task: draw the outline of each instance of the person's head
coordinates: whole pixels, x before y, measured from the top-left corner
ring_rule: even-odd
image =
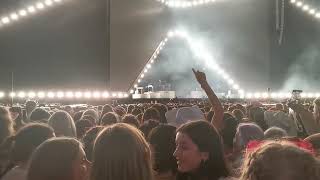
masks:
[[[103,106],[102,110],[101,117],[105,114],[109,112],[113,112],[113,109],[111,105],[107,104]]]
[[[176,142],[176,149],[174,153],[178,163],[178,171],[183,174],[188,173],[195,174],[201,178],[206,178],[212,180],[218,179],[229,175],[229,171],[225,160],[223,151],[223,147],[220,136],[215,128],[209,122],[205,121],[193,121],[183,125],[177,129]]]
[[[125,115],[122,119],[122,123],[126,123],[132,125],[137,128],[139,128],[140,125],[139,122],[135,116],[131,114],[129,114]]]
[[[38,107],[40,108],[35,108],[31,113],[30,118],[30,122],[47,122],[51,115],[50,114],[50,113],[43,108]]]
[[[239,121],[237,120],[232,116],[224,115],[223,120],[224,124],[224,128],[222,129],[220,133],[222,137],[224,148],[224,150],[228,153],[233,151],[233,144],[237,129],[238,125],[239,125]]]
[[[104,114],[102,118],[100,120],[99,125],[104,126],[111,125],[119,122],[119,118],[118,114],[117,114],[113,112],[109,112],[105,114]]]
[[[7,137],[11,136],[14,132],[13,126],[13,122],[10,114],[8,109],[6,107],[0,106],[0,144],[2,144],[5,140]]]
[[[73,116],[74,122],[76,122],[81,119],[82,116],[84,111],[80,111],[75,113],[74,114]]]
[[[53,129],[49,126],[45,124],[33,123],[31,123],[23,127],[17,132],[15,136],[13,136],[10,138],[12,142],[9,144],[13,144],[12,149],[10,155],[10,162],[16,165],[25,163],[29,160],[32,153],[35,149],[37,147],[46,140],[51,138],[55,136],[54,133]]]
[[[92,161],[92,154],[93,150],[94,142],[100,131],[104,129],[104,126],[95,126],[97,127],[93,127],[87,131],[82,139],[82,141],[84,145],[84,150],[86,154],[88,160],[91,161]]]
[[[132,110],[132,114],[136,116],[143,113],[142,112],[140,109],[140,108],[135,108]]]
[[[255,140],[263,140],[264,138],[264,133],[262,129],[257,125],[253,123],[240,123],[238,127],[236,133],[234,141],[234,147],[235,149],[240,151],[244,150],[249,142]]]
[[[175,145],[176,127],[162,124],[152,129],[148,137],[148,141],[149,141],[152,153],[153,164],[153,168],[156,172],[161,173],[171,172],[175,173],[177,169],[177,163],[175,158],[173,154],[175,150]]]
[[[254,122],[259,126],[260,126],[261,129],[265,131],[266,130],[268,129],[268,126],[264,119],[264,112],[262,108],[256,107],[254,107],[249,109],[249,119]]]
[[[268,129],[264,132],[264,138],[267,139],[280,139],[288,135],[286,131],[284,129],[277,127],[272,127]]]
[[[74,110],[72,106],[67,105],[67,106],[64,107],[64,110],[70,114],[72,117],[74,114]]]
[[[157,110],[158,110],[158,111],[160,115],[160,122],[166,124],[167,122],[166,117],[165,115],[168,110],[166,106],[163,104],[158,103],[156,104],[155,104],[151,107],[154,108]]]
[[[232,112],[233,116],[239,121],[237,122],[242,122],[242,120],[244,117],[244,115],[242,111],[238,109],[234,109]]]
[[[74,139],[70,138],[53,138],[48,140],[43,143],[36,149],[31,158],[30,165],[27,176],[27,180],[86,180],[88,176],[90,166],[88,161],[87,161],[85,153],[80,142]]]
[[[28,100],[25,104],[26,110],[28,114],[32,112],[37,106],[37,103],[34,101],[29,100],[29,102]]]
[[[288,143],[282,142],[268,142],[257,149],[246,157],[245,162],[243,166],[243,171],[240,180],[304,180],[313,180],[320,179],[320,165],[313,155],[295,146]]]
[[[16,122],[21,121],[19,122],[23,121],[23,117],[22,108],[18,106],[13,106],[15,107],[10,107],[9,110],[11,114],[12,119]]]
[[[127,114],[133,113],[132,112],[135,107],[135,106],[131,104],[127,106]]]
[[[80,120],[75,123],[77,135],[77,138],[80,139],[85,135],[86,131],[90,129],[90,128],[94,126],[94,124],[92,124],[89,120],[83,119]]]
[[[93,109],[89,109],[85,111],[84,112],[82,116],[82,118],[87,115],[92,117],[93,118],[94,118],[96,124],[99,120],[99,115],[97,111]]]
[[[154,108],[150,108],[146,109],[146,110],[143,115],[143,122],[145,122],[149,120],[155,120],[160,122],[160,114],[158,110]]]
[[[140,126],[139,130],[140,129],[144,136],[145,137],[147,138],[151,130],[159,125],[159,122],[154,120],[150,120],[145,122]]]
[[[124,116],[126,114],[126,110],[122,107],[120,106],[118,106],[114,108],[114,112],[120,117]]]
[[[130,125],[121,123],[110,126],[108,126],[103,130],[99,134],[94,144],[93,157],[93,161],[92,165],[91,180],[102,180],[100,179],[109,180],[148,180],[152,179],[152,169],[150,156],[150,150],[148,144],[139,130]]]
[[[275,106],[275,109],[281,111],[285,110],[284,109],[283,105],[279,103],[278,102]]]
[[[76,128],[73,120],[71,116],[67,112],[63,111],[57,111],[50,117],[48,123],[54,130],[57,137],[63,136],[70,137],[77,137],[76,132]]]

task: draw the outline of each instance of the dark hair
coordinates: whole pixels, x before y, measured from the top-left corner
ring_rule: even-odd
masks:
[[[135,107],[134,105],[130,104],[129,106],[128,104],[127,110],[127,114],[129,113],[133,113],[132,112]]]
[[[232,113],[236,119],[240,122],[243,120],[244,116],[243,112],[239,109],[234,109],[232,112]]]
[[[69,138],[53,138],[46,141],[39,146],[35,151],[30,162],[30,166],[28,171],[27,180],[69,180],[73,179],[73,170],[72,170],[74,162],[77,158],[81,147],[81,143],[75,139]]]
[[[23,119],[23,117],[22,108],[18,106],[13,106],[15,107],[11,107],[10,106],[9,111],[13,113],[18,113],[18,115],[16,119],[14,119],[14,129],[17,130],[18,130],[25,125],[25,123]]]
[[[224,115],[223,119],[224,123],[225,124],[223,129],[221,130],[221,134],[224,146],[230,150],[234,149],[233,148],[233,144],[237,129],[237,128],[239,124],[238,120],[237,120],[233,117],[228,116]]]
[[[79,119],[86,120],[87,120],[91,122],[91,123],[95,125],[96,123],[94,117],[93,117],[89,115],[85,115],[83,116]]]
[[[129,114],[125,115],[122,119],[122,123],[126,123],[134,126],[137,128],[139,128],[140,125],[139,122],[135,116],[131,114]]]
[[[144,112],[143,117],[143,122],[145,122],[152,119],[152,120],[156,120],[160,122],[160,114],[158,110],[154,108],[149,108]]]
[[[142,113],[141,109],[139,108],[135,108],[132,110],[132,114],[136,116]]]
[[[223,149],[222,145],[221,138],[217,131],[213,126],[213,125],[206,121],[195,121],[184,124],[181,127],[177,129],[177,133],[182,133],[187,135],[190,137],[194,144],[196,144],[200,152],[208,152],[209,156],[208,160],[201,165],[200,166],[198,172],[196,172],[196,176],[202,178],[206,178],[212,180],[217,180],[222,177],[226,177],[230,175],[227,165],[226,161],[224,157]],[[178,173],[177,179],[180,180],[188,179],[190,175],[189,173]]]
[[[85,135],[86,131],[90,129],[90,128],[94,126],[94,125],[93,123],[86,119],[80,119],[80,120],[76,122],[75,127],[76,125],[77,138],[80,139]]]
[[[151,130],[159,125],[159,122],[154,120],[151,120],[144,122],[140,127],[139,129],[141,130],[145,137],[149,137],[148,136]]]
[[[99,123],[99,125],[103,126],[115,124],[115,123],[119,122],[119,118],[118,114],[117,114],[113,112],[109,112],[105,114],[104,114]]]
[[[111,106],[108,104],[107,104],[103,106],[102,110],[101,117],[105,114],[109,112],[113,112],[113,110],[112,106]]]
[[[80,112],[76,112],[73,117],[74,121],[76,122],[81,119],[82,116],[84,111],[78,111]]]
[[[153,169],[159,173],[164,173],[170,171],[175,173],[177,169],[177,163],[175,158],[173,154],[175,150],[175,145],[176,127],[162,124],[158,126],[151,130],[148,137],[149,143],[153,146],[154,152],[154,161]]]
[[[249,111],[250,119],[254,122],[264,131],[268,129],[268,126],[264,119],[264,112],[261,108],[257,107],[252,107],[254,108],[250,108]]]
[[[30,121],[35,122],[33,121],[42,122],[47,122],[50,117],[51,116],[49,112],[48,113],[45,109],[41,108],[38,108],[34,109],[31,113],[30,117]]]
[[[168,110],[166,106],[163,104],[157,103],[159,104],[155,104],[151,107],[157,109],[160,115],[160,122],[166,124],[167,122],[166,117],[165,115]]]
[[[99,133],[104,127],[105,126],[96,126],[87,131],[83,137],[82,141],[84,145],[84,150],[86,154],[88,160],[91,161],[92,161],[92,154],[93,150],[94,142]]]

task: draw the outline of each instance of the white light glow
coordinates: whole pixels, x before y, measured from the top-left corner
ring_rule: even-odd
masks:
[[[24,98],[26,96],[25,92],[22,91],[18,93],[18,97],[20,98]]]
[[[84,95],[85,98],[91,98],[91,92],[85,92]]]
[[[45,97],[45,93],[43,92],[38,92],[37,95],[39,99],[40,97],[40,99]]]
[[[36,7],[41,10],[41,9],[45,9],[43,8],[45,7],[43,3],[40,2],[36,4]]]
[[[296,0],[290,0],[291,3],[296,3]]]
[[[54,0],[54,2],[61,2],[63,0]]]
[[[12,98],[16,97],[16,93],[14,92],[10,92],[9,96]]]
[[[118,97],[121,98],[123,98],[123,93],[118,93]]]
[[[259,93],[255,93],[254,96],[256,98],[260,98],[261,96],[261,94]]]
[[[51,1],[53,0],[45,0],[45,4],[48,6],[51,6],[53,2]]]
[[[2,16],[1,21],[3,24],[7,24],[10,23],[10,19],[7,17],[3,17]]]
[[[130,89],[130,94],[133,94],[134,92],[134,90],[132,89]]]
[[[315,16],[316,18],[320,18],[320,13],[316,13]]]
[[[308,12],[313,15],[313,13],[314,15],[316,11],[315,10],[315,9],[312,9]]]
[[[139,85],[135,84],[134,87],[137,88],[138,86]]]
[[[151,64],[147,64],[146,66],[148,69],[151,68]]]
[[[249,99],[253,97],[253,94],[251,93],[247,93],[246,96],[246,98],[250,98]]]
[[[54,98],[55,96],[56,95],[52,92],[48,92],[47,95],[48,98]]]
[[[140,83],[141,82],[141,78],[140,80],[139,78],[137,82]]]
[[[82,92],[76,92],[75,95],[76,98],[81,98],[83,96]]]
[[[125,98],[129,97],[129,96],[126,92],[124,95]]]
[[[109,97],[109,93],[107,92],[103,92],[102,96],[105,98],[108,98]]]
[[[93,93],[93,97],[96,98],[100,98],[101,96],[100,92],[97,91]]]
[[[264,98],[268,98],[269,96],[269,94],[265,92],[263,93],[262,94],[263,99]]]
[[[303,3],[300,1],[299,1],[295,4],[299,7],[303,6]]]
[[[2,98],[6,95],[5,94],[4,92],[0,92],[0,98]]]
[[[28,95],[29,98],[34,98],[36,95],[36,93],[34,92],[29,92]]]
[[[112,93],[112,97],[116,97],[118,95],[116,93]]]
[[[144,74],[142,73],[140,77],[143,78],[144,78]]]
[[[27,15],[27,11],[23,9],[22,8],[19,12],[19,15],[23,17]]]
[[[32,13],[36,12],[36,10],[34,6],[29,6],[28,8],[28,12]]]
[[[308,5],[304,5],[302,9],[305,11],[308,11],[310,9]]]
[[[19,18],[19,17],[16,13],[12,13],[11,15],[10,13],[10,18],[13,20],[18,20]]]
[[[144,73],[147,73],[149,71],[146,69],[144,69]]]
[[[64,96],[64,92],[59,91],[58,93],[57,91],[57,97],[59,98],[63,98]]]
[[[73,98],[74,97],[74,93],[70,91],[66,93],[66,97],[69,98]]]

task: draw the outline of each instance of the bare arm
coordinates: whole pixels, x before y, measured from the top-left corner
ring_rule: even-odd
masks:
[[[211,122],[215,127],[218,131],[222,130],[224,125],[223,120],[224,111],[221,103],[216,95],[208,83],[206,79],[206,75],[203,72],[192,69],[195,76],[202,89],[204,90],[208,97],[210,104],[211,104],[215,114]]]

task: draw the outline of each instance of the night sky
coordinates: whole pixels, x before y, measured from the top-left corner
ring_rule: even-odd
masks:
[[[307,60],[311,58],[307,55],[303,55],[309,52],[311,47],[319,47],[319,22],[299,10],[290,6],[286,6],[286,25],[284,42],[282,46],[277,45],[277,33],[275,32],[274,1],[265,0],[261,1],[252,0],[226,1],[204,7],[200,7],[190,10],[175,10],[169,9],[152,0],[113,0],[111,4],[111,66],[107,67],[108,56],[107,51],[107,27],[106,19],[107,11],[105,0],[70,0],[61,5],[0,29],[0,89],[11,89],[11,73],[14,72],[14,88],[19,89],[100,89],[106,87],[110,68],[111,88],[115,90],[126,90],[137,75],[157,45],[171,27],[183,26],[189,31],[195,33],[195,37],[200,37],[208,43],[208,47],[217,58],[217,62],[225,69],[246,89],[265,90],[269,87],[276,89],[281,89],[285,80],[289,77],[292,70],[290,66],[303,58]],[[8,1],[0,1],[0,14],[4,14],[17,7],[23,7],[26,1]],[[320,73],[319,70],[312,69],[308,70],[311,66],[306,68],[311,80],[317,80]],[[316,53],[311,59],[319,59],[320,55]],[[184,63],[192,63],[188,59]],[[319,83],[313,83],[316,88]],[[161,61],[166,62],[168,58]]]

